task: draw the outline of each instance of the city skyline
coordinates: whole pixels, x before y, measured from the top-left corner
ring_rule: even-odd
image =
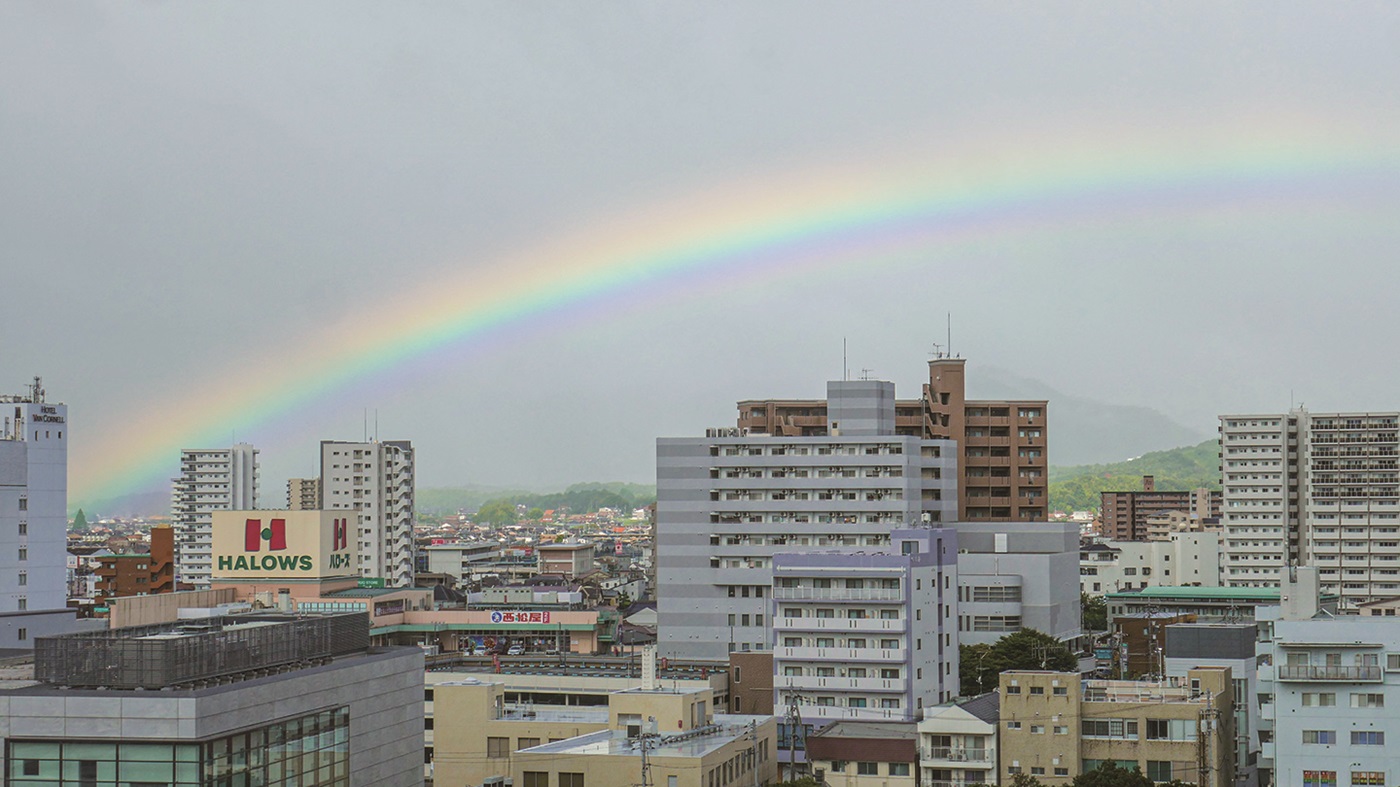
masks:
[[[543,487],[585,480],[650,480],[652,435],[685,436],[732,422],[736,395],[813,398],[844,366],[911,388],[932,345],[948,343],[980,368],[1004,368],[1075,397],[1152,408],[1207,436],[1219,412],[1278,412],[1295,399],[1319,410],[1396,409],[1390,372],[1367,360],[1400,336],[1381,318],[1400,274],[1385,262],[1400,238],[1386,220],[1400,200],[1394,66],[1383,10],[1370,8],[1080,9],[1048,16],[1022,10],[767,4],[757,7],[560,9],[555,17],[520,8],[403,9],[388,26],[368,7],[232,8],[222,16],[184,7],[65,10],[17,2],[0,10],[0,162],[12,187],[0,194],[0,230],[17,297],[0,318],[12,386],[37,373],[80,414],[72,447],[74,501],[165,486],[182,450],[252,442],[264,451],[267,488],[314,472],[319,439],[360,439],[377,410],[380,435],[414,440],[425,486],[473,484]],[[1123,358],[1172,357],[1124,371]],[[1317,370],[1297,379],[1300,356]]]

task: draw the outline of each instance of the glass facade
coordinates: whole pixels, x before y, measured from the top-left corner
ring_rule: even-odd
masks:
[[[349,709],[344,706],[201,742],[113,742],[53,740],[9,740],[6,747],[6,769],[10,787],[61,785],[72,787],[152,787],[174,785],[181,787],[349,787]]]

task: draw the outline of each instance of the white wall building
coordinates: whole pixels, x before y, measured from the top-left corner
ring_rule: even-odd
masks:
[[[430,573],[446,574],[455,577],[459,584],[466,584],[490,572],[502,555],[500,542],[490,541],[458,542],[431,545],[421,548],[427,558],[427,568]]]
[[[382,577],[388,586],[412,586],[414,572],[413,529],[415,514],[414,452],[410,441],[357,442],[321,441],[321,499],[324,510],[356,510],[359,574],[365,577]]]
[[[1224,486],[1222,521],[1226,535],[1223,581],[1234,587],[1278,587],[1280,571],[1289,564],[1318,566],[1322,592],[1339,594],[1341,609],[1353,610],[1370,601],[1400,597],[1400,430],[1400,413],[1310,413],[1301,408],[1280,415],[1220,416]]]
[[[1220,533],[1181,531],[1169,533],[1163,541],[1105,541],[1082,547],[1080,551],[1080,592],[1096,595],[1155,586],[1188,586],[1219,587],[1221,583],[1221,562]]]
[[[959,630],[962,644],[991,643],[1022,628],[1031,628],[1065,641],[1081,637],[1081,606],[1078,587],[1079,543],[1078,527],[1074,523],[1016,522],[957,522],[953,525],[958,535]]]
[[[227,449],[182,449],[180,460],[180,476],[172,480],[172,522],[175,532],[177,581],[193,584],[199,590],[209,586],[212,570],[212,512],[216,510],[249,510],[258,508],[259,482],[258,450],[248,443],[238,443]]]
[[[968,787],[979,784],[994,785],[999,783],[997,752],[999,709],[999,694],[994,691],[982,695],[925,709],[924,716],[917,726],[919,736],[920,784],[924,787]]]
[[[930,440],[894,434],[894,386],[883,381],[843,381],[828,383],[829,424],[837,418],[839,435],[798,437],[742,434],[739,429],[720,429],[703,438],[662,438],[657,440],[657,594],[661,651],[689,658],[725,658],[731,650],[767,649],[772,643],[772,628],[755,622],[768,616],[773,556],[781,552],[818,550],[879,551],[889,544],[891,531],[925,521],[938,525],[957,518],[957,446],[950,440]],[[741,623],[731,630],[727,622],[731,614]]]
[[[776,554],[773,559],[773,610],[775,707],[786,707],[794,694],[804,699],[802,718],[818,727],[834,721],[917,721],[924,707],[947,701],[959,694],[958,660],[956,532],[946,528],[894,531],[888,553],[809,552]]]
[[[1270,701],[1261,705],[1263,736],[1260,768],[1272,768],[1273,784],[1309,787],[1392,785],[1400,781],[1400,760],[1390,748],[1400,739],[1400,663],[1400,618],[1315,615],[1316,577],[1308,577],[1309,569],[1298,569],[1298,584],[1285,583],[1285,604],[1259,609],[1260,637],[1260,696]]]
[[[68,428],[66,404],[46,402],[41,382],[36,378],[27,395],[0,397],[4,418],[0,436],[0,650],[31,649],[35,637],[71,630],[75,614],[67,609],[66,497]]]

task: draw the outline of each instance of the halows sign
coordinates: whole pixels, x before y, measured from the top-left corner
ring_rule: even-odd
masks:
[[[348,538],[348,513],[322,511],[219,511],[213,513],[213,578],[231,580],[261,580],[275,578],[316,579],[353,575],[353,561]]]

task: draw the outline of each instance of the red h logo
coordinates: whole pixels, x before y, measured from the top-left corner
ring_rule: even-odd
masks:
[[[271,519],[267,528],[263,528],[261,519],[248,519],[245,523],[245,552],[259,552],[263,541],[268,541],[270,551],[278,551],[287,549],[286,543],[285,519]]]
[[[346,518],[336,518],[333,524],[333,550],[338,550],[345,549],[348,545],[348,531]]]

